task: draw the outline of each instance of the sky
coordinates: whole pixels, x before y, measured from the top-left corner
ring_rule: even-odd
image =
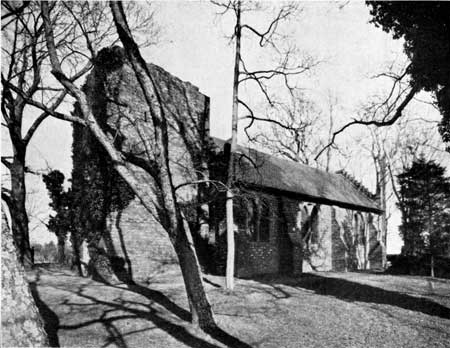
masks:
[[[374,95],[384,93],[390,85],[389,81],[369,78],[385,69],[390,63],[395,62],[400,65],[407,60],[403,53],[401,41],[394,41],[391,36],[370,23],[369,9],[362,2],[326,2],[310,1],[298,3],[303,10],[296,18],[280,27],[286,38],[281,44],[293,44],[303,53],[321,62],[310,73],[302,75],[296,82],[320,107],[325,108],[327,95],[331,93],[338,99],[335,128],[354,118],[362,104]],[[174,75],[199,87],[200,91],[211,98],[210,127],[212,136],[228,138],[230,133],[234,47],[228,38],[233,30],[233,19],[231,15],[217,16],[218,8],[205,1],[172,1],[154,3],[155,18],[161,29],[161,36],[158,44],[141,50],[145,59],[162,67]],[[31,167],[59,169],[69,177],[71,168],[71,125],[53,118],[44,122],[33,138],[27,160]],[[253,67],[268,67],[272,64],[273,52],[259,48],[254,39],[245,34],[242,44],[244,60]],[[48,201],[41,177],[29,176],[26,181],[31,192],[29,205],[33,208],[36,215],[45,220],[48,210]],[[360,154],[350,160],[348,169],[371,189],[374,185],[373,171],[367,158]],[[388,253],[400,253],[401,241],[397,229],[400,219],[398,212],[394,212],[389,226],[388,241]],[[243,20],[259,29],[263,29],[274,12],[269,11],[243,16]],[[32,228],[31,240],[45,242],[55,238],[46,232],[44,226],[36,219]],[[338,140],[345,146],[355,146],[355,140],[365,132],[359,128],[353,128]],[[261,101],[250,85],[242,87],[243,96],[251,103],[258,106]],[[439,118],[436,112],[423,104],[414,104],[414,110],[431,118]],[[2,131],[2,148],[9,147]],[[277,6],[277,2],[263,3],[268,8]],[[240,141],[246,142],[241,130]]]

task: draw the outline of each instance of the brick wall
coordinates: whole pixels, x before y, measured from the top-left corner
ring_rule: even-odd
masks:
[[[271,203],[271,225],[270,240],[266,242],[255,242],[248,237],[249,232],[238,226],[238,232],[236,236],[237,251],[236,256],[236,275],[242,277],[247,277],[259,274],[278,273],[291,273],[298,274],[312,270],[325,271],[332,269],[332,254],[331,227],[332,223],[330,206],[319,205],[285,197],[258,192],[253,192],[253,194]],[[298,242],[298,237],[301,233],[305,221],[301,221],[303,217],[301,211],[306,205],[309,209],[310,215],[314,207],[318,208],[317,223],[317,235],[314,243],[308,242],[305,246]],[[235,205],[235,217],[238,213],[236,209],[242,209],[242,206]],[[235,224],[240,225],[236,220]]]
[[[107,220],[107,230],[112,241],[112,247],[108,248],[110,256],[117,256],[123,259],[125,270],[132,275],[133,279],[147,279],[163,270],[165,265],[177,263],[177,258],[172,245],[166,232],[158,222],[149,215],[138,199],[134,199],[122,212],[114,212],[110,214]]]
[[[373,214],[351,210],[334,206],[320,205],[295,199],[258,192],[252,192],[257,196],[264,197],[271,202],[271,211],[272,217],[270,242],[255,242],[250,240],[245,230],[239,228],[236,237],[236,275],[242,277],[248,277],[260,274],[285,272],[297,274],[312,271],[348,271],[360,269],[372,269],[381,267],[381,255],[380,246],[378,241],[377,216]],[[298,238],[303,232],[305,218],[301,212],[306,207],[310,217],[315,206],[318,210],[317,225],[317,235],[314,240],[310,239],[305,242]],[[360,225],[355,225],[355,215],[357,215]],[[236,210],[243,208],[235,206],[235,216]],[[223,227],[221,233],[225,232]]]
[[[278,204],[277,197],[271,195],[259,193],[255,195],[269,203],[270,207],[270,233],[268,241],[253,241],[249,235],[250,232],[238,226],[238,232],[236,235],[236,275],[239,277],[247,277],[259,274],[279,273],[279,262],[280,250],[278,246],[278,225],[279,225],[277,208]],[[236,211],[236,205],[235,204],[235,216],[240,213]]]

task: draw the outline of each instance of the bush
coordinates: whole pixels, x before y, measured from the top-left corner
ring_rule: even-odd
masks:
[[[430,275],[431,261],[430,255],[413,256],[399,255],[388,255],[388,261],[390,261],[391,265],[386,272],[392,274],[402,274],[413,275],[428,276]],[[434,271],[436,277],[445,278],[450,278],[450,257],[434,257]]]

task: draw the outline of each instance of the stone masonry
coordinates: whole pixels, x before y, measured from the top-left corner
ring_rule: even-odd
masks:
[[[152,120],[138,83],[131,67],[124,57],[122,49],[114,47],[103,51],[93,71],[88,78],[85,88],[95,115],[117,142],[116,146],[138,158],[151,162],[155,155],[153,149]],[[197,185],[183,185],[207,176],[207,165],[203,156],[206,136],[208,132],[209,98],[199,92],[198,88],[187,82],[182,81],[155,65],[149,64],[148,67],[157,85],[157,89],[162,99],[169,126],[169,149],[170,167],[175,187],[181,185],[177,193],[191,220],[196,220],[196,212],[198,189]],[[166,265],[178,261],[167,234],[159,222],[159,218],[149,214],[136,197],[122,211],[112,211],[107,218],[102,244],[112,259],[120,263],[134,279],[147,279]],[[152,187],[157,199],[154,179],[140,167],[129,165],[144,188]]]

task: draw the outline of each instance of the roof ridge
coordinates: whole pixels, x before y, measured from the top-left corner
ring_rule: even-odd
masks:
[[[315,168],[306,164],[282,157],[278,156],[275,155],[270,153],[264,152],[253,147],[245,146],[240,144],[236,144],[239,145],[237,146],[245,150],[249,150],[254,151],[263,155],[275,158],[278,160],[297,165],[300,165],[308,168],[314,170],[328,174],[329,174],[333,175],[337,173],[330,172],[326,172],[328,171],[319,168]],[[224,144],[228,143],[232,140],[230,139],[226,140],[212,136],[209,136],[212,138],[224,142]]]
[[[377,195],[373,193],[364,185],[353,176],[349,173],[343,169],[336,171],[336,174],[338,174],[345,178],[348,181],[357,189],[361,192],[369,197],[370,199],[375,200]]]
[[[258,172],[258,182],[252,179],[252,169],[243,167],[244,179],[247,183],[260,185],[279,190],[284,190],[304,195],[308,195],[317,199],[326,199],[332,201],[338,206],[351,205],[357,206],[360,208],[380,211],[377,201],[372,193],[357,180],[347,173],[343,174],[344,171],[336,172],[326,171],[322,169],[312,167],[302,163],[294,161],[247,146],[238,145],[237,152],[250,157],[252,160],[260,158],[263,162],[263,169],[267,170],[285,168],[289,168],[287,173],[277,180],[273,178],[283,173],[276,172]],[[226,140],[210,136],[210,139],[222,149],[231,142]],[[304,187],[304,179],[311,180],[312,186]],[[297,176],[300,172],[302,177]],[[296,175],[292,176],[295,171]]]

